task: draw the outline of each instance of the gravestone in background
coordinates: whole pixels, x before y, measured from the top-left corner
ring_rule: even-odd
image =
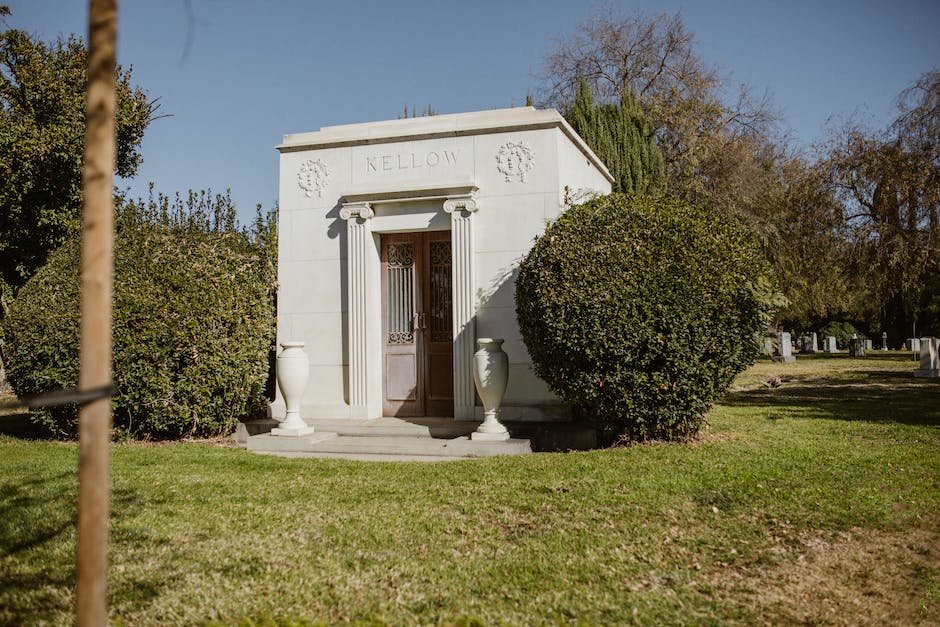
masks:
[[[836,339],[834,336],[826,336],[824,339],[824,351],[827,353],[833,353],[837,352],[837,348]]]
[[[852,338],[849,342],[849,357],[866,357],[865,344],[866,340],[859,338]]]
[[[919,367],[915,372],[915,377],[922,377],[935,378],[940,377],[940,339],[933,337],[921,338],[920,347],[920,362]]]
[[[813,333],[803,336],[802,341],[802,348],[803,352],[812,353],[818,352],[818,336],[814,331]]]
[[[773,355],[774,351],[773,338],[766,337],[763,338],[762,349],[764,354],[769,355]]]
[[[864,339],[864,345],[866,350],[869,351],[873,350],[873,344],[872,340],[868,339]]]
[[[777,344],[776,353],[773,358],[774,361],[781,362],[791,362],[795,361],[795,357],[792,354],[792,344],[790,332],[781,332],[777,334]]]
[[[918,338],[908,338],[906,343],[907,349],[916,353],[920,353],[920,344],[921,340]]]

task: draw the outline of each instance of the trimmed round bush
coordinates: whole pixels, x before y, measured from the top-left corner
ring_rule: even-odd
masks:
[[[122,225],[115,242],[114,310],[113,315],[114,426],[118,433],[134,437],[175,438],[189,436],[210,436],[229,433],[238,421],[263,411],[269,348],[275,334],[272,301],[274,286],[273,269],[259,248],[238,232],[209,233],[130,223]],[[19,397],[78,385],[79,242],[72,242],[53,252],[47,263],[22,287],[3,322],[8,379]],[[34,411],[33,419],[57,435],[74,436],[77,426],[77,406],[68,406]]]
[[[610,440],[688,439],[698,433],[713,401],[726,390],[734,378],[760,354],[760,338],[769,321],[777,295],[768,264],[744,227],[704,207],[687,206],[673,199],[614,194],[569,208],[537,241],[521,265],[516,284],[516,315],[535,373],[582,418],[597,421]]]

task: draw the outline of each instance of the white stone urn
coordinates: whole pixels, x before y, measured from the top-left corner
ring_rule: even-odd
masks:
[[[484,407],[484,421],[470,437],[474,440],[504,441],[510,439],[509,431],[499,420],[500,405],[506,390],[508,381],[508,355],[501,349],[504,339],[480,338],[477,341],[478,349],[474,356],[473,373],[476,389]]]
[[[276,379],[286,407],[286,418],[272,431],[272,435],[293,436],[299,436],[313,433],[314,429],[306,424],[301,416],[300,409],[304,391],[308,382],[309,372],[309,360],[303,349],[305,343],[301,341],[284,341],[279,344],[283,349],[276,361]]]

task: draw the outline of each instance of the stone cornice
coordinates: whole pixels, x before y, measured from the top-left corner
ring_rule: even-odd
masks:
[[[405,184],[394,187],[363,189],[355,189],[343,195],[344,205],[410,202],[429,200],[445,200],[451,198],[472,196],[479,188],[471,182],[458,182],[437,184],[430,186],[416,186],[412,184]]]

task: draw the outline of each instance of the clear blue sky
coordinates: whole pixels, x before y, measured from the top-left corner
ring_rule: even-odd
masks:
[[[358,1],[354,0],[123,0],[120,15],[119,63],[133,67],[134,81],[162,102],[161,112],[173,116],[152,122],[143,144],[144,163],[134,181],[125,182],[135,194],[144,194],[150,180],[163,192],[230,188],[243,218],[252,215],[256,203],[272,208],[277,199],[277,145],[283,134],[315,130],[323,126],[395,118],[406,104],[448,113],[522,105],[553,39],[571,34],[576,22],[587,18],[597,5],[571,0]],[[827,119],[859,114],[871,127],[882,127],[893,118],[895,96],[924,72],[940,67],[940,0],[664,0],[613,1],[611,5],[629,11],[681,13],[688,29],[695,34],[699,55],[728,74],[733,83],[746,82],[758,92],[768,89],[797,145],[807,146],[824,138]],[[82,0],[0,0],[14,11],[7,24],[47,39],[87,31],[87,3]]]

